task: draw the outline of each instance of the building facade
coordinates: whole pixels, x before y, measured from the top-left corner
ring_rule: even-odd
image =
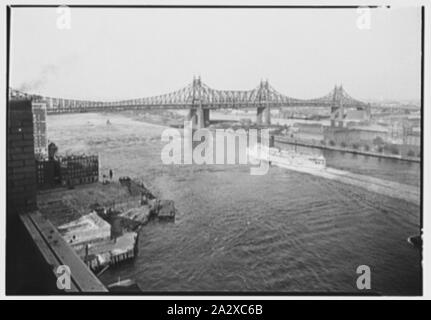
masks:
[[[386,142],[388,138],[388,132],[383,130],[377,130],[362,128],[351,128],[339,127],[325,126],[323,132],[324,130],[324,139],[327,143],[331,141],[337,145],[341,145],[344,144],[348,146],[355,144],[363,145],[367,144],[369,145],[373,143],[374,139],[379,138]]]
[[[47,138],[47,110],[45,102],[32,102],[33,121],[34,137],[34,146],[35,156],[38,158],[43,158],[47,156],[47,147],[48,143]]]

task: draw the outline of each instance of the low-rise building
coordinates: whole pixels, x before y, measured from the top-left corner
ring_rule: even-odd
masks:
[[[420,130],[412,130],[412,131],[406,134],[404,138],[405,139],[404,144],[414,146],[420,146],[421,144],[421,134]]]
[[[100,217],[98,216],[96,212],[91,212],[91,213],[80,218],[74,221],[64,224],[58,227],[60,233],[67,243],[68,243],[77,250],[87,245],[88,244],[92,244],[110,240],[111,236],[111,225]]]
[[[339,127],[325,126],[323,131],[324,133],[324,140],[328,142],[332,141],[333,142],[338,145],[345,144],[345,145],[360,144],[372,144],[374,140],[379,137],[385,142],[388,138],[388,134],[387,130],[375,127],[353,127],[349,128],[343,127]]]
[[[304,123],[298,122],[293,125],[294,128],[297,128],[297,132],[299,133],[314,134],[322,134],[323,132],[323,125],[320,123]]]

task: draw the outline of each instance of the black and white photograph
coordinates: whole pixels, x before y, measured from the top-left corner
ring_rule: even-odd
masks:
[[[381,296],[423,296],[423,229],[424,85],[424,41],[425,7],[417,5],[276,6],[118,5],[82,5],[7,5],[5,24],[7,35],[6,84],[5,173],[5,291],[7,296],[98,295],[164,296],[168,295]],[[166,312],[180,315],[185,311],[176,306]],[[247,312],[260,313],[258,307]]]

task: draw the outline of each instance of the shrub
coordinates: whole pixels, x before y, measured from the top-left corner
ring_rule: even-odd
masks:
[[[345,142],[343,142],[345,141],[341,142],[340,146],[344,148],[347,146]]]
[[[373,144],[379,146],[383,145],[384,144],[384,140],[380,137],[378,136],[374,139],[373,140]]]
[[[330,146],[335,146],[335,142],[332,140],[329,141]]]
[[[388,146],[388,150],[391,154],[396,155],[400,154],[399,153],[399,149],[395,146],[393,145],[389,145],[391,146]]]
[[[407,154],[407,156],[412,157],[416,156],[415,155],[415,154],[413,150],[409,150]]]
[[[353,143],[352,146],[352,148],[356,150],[357,149],[359,149],[359,144],[355,143]]]
[[[370,146],[368,145],[364,145],[364,149],[365,151],[369,151],[370,150]]]

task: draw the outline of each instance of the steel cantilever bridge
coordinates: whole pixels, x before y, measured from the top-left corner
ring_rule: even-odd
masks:
[[[270,107],[325,107],[330,108],[331,120],[335,122],[344,120],[346,113],[346,109],[352,109],[365,110],[368,117],[370,113],[370,105],[355,99],[348,95],[342,86],[336,86],[327,94],[321,97],[313,99],[298,99],[287,96],[277,91],[267,81],[261,81],[259,85],[251,90],[236,91],[228,90],[216,90],[203,83],[200,78],[195,77],[191,83],[179,90],[156,96],[135,99],[115,101],[99,101],[79,100],[45,97],[26,93],[16,90],[10,90],[11,97],[25,97],[30,98],[34,101],[42,101],[47,103],[47,113],[67,113],[86,112],[132,110],[159,109],[189,109],[188,120],[192,120],[198,127],[205,127],[209,122],[209,112],[213,109],[238,109],[255,107],[257,111],[256,123],[270,125]]]

